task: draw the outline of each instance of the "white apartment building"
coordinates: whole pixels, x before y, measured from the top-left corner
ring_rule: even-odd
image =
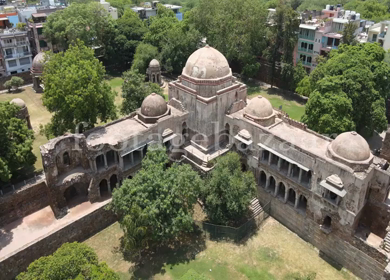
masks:
[[[379,43],[383,48],[386,51],[390,49],[390,32],[388,32],[388,28],[390,24],[390,21],[383,21],[372,25],[368,27],[367,32],[364,34],[365,36],[361,38],[360,42],[362,42]]]
[[[3,56],[6,75],[9,75],[23,72],[30,71],[31,66],[32,62],[32,55],[28,38],[26,30],[19,30],[15,28],[10,29],[0,30],[0,40],[1,52]]]

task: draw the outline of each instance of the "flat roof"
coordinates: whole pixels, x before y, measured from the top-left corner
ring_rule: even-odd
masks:
[[[340,18],[335,18],[334,17],[333,22],[338,23],[344,23],[342,24],[347,23],[350,21],[348,19]]]
[[[33,13],[32,16],[35,17],[47,17],[46,13]]]
[[[104,144],[115,145],[124,141],[131,138],[132,136],[137,135],[148,129],[133,118],[131,118],[122,120],[110,125],[104,126],[95,130],[89,134],[88,133],[87,140],[87,144],[93,146]]]
[[[292,126],[282,121],[282,122],[270,127],[269,131],[280,138],[290,143],[294,146],[296,146],[303,150],[307,151],[322,158],[326,158],[326,154],[327,148],[330,142],[321,137],[314,134]]]
[[[306,29],[315,30],[317,29],[318,25],[312,25],[304,24],[300,24],[299,27],[302,28]]]

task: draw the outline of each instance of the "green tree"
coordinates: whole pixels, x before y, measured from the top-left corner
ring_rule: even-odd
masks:
[[[45,27],[43,32],[45,37],[54,45],[61,50],[66,50],[70,44],[75,44],[77,40],[83,41],[86,46],[91,47],[99,48],[99,54],[104,55],[106,46],[110,44],[113,35],[115,34],[114,29],[114,21],[100,3],[92,2],[90,3],[75,3],[64,9],[59,10],[49,15],[45,23]]]
[[[310,83],[309,76],[305,76],[297,85],[296,90],[297,93],[303,96],[309,97],[312,91],[310,85]]]
[[[351,1],[346,4],[344,8],[347,10],[356,10],[356,12],[360,13],[362,18],[369,20],[378,21],[384,20],[389,18],[389,6],[385,3],[381,3],[380,1],[374,0],[361,1],[357,0],[358,1]]]
[[[119,280],[119,277],[103,263],[99,264],[97,254],[89,247],[82,243],[73,242],[75,243],[65,243],[55,252],[51,255],[40,258],[29,265],[26,272],[20,274],[15,278],[18,280],[32,280],[36,279],[45,280],[59,280],[70,279],[85,280],[90,279],[103,280]]]
[[[358,43],[356,39],[356,35],[355,33],[358,27],[356,23],[351,21],[348,22],[348,23],[344,25],[343,35],[342,40],[343,44],[351,45],[355,45]]]
[[[126,9],[122,17],[119,18],[116,22],[116,29],[115,38],[111,42],[111,44],[107,51],[108,54],[106,64],[115,64],[122,69],[129,69],[138,45],[141,43],[144,35],[148,30],[144,22],[140,19],[139,15],[130,9]]]
[[[25,120],[18,119],[16,116],[20,108],[7,102],[0,102],[0,135],[1,139],[0,144],[0,182],[8,182],[16,172],[24,167],[32,166],[36,160],[35,156],[32,152],[32,146],[34,138],[33,131],[28,129]]]
[[[12,86],[11,80],[9,80],[4,83],[4,87],[8,90],[9,94],[11,92]]]
[[[262,0],[200,0],[199,6],[195,7],[190,15],[190,19],[205,38],[207,38],[207,43],[215,48],[225,55],[229,62],[240,68],[242,74],[248,77],[252,77],[256,75],[260,67],[257,57],[261,55],[266,46],[265,36],[266,34],[266,24],[268,12],[266,9]]]
[[[243,172],[241,169],[240,156],[234,152],[229,152],[228,154],[217,159],[216,165],[212,172],[208,182],[202,186],[201,194],[204,199],[205,206],[205,210],[211,222],[218,224],[228,225],[238,221],[244,217],[248,213],[248,209],[250,202],[256,195],[256,184],[254,176],[252,172]]]
[[[176,74],[180,74],[188,58],[198,47],[201,40],[201,34],[188,19],[182,21],[177,23],[168,31],[166,35],[165,42],[162,47],[159,57],[164,68],[167,72],[172,72]]]
[[[184,233],[192,231],[193,227],[193,221],[192,216],[193,210],[193,206],[196,202],[202,181],[199,175],[188,165],[180,165],[174,164],[168,168],[169,159],[165,149],[156,144],[149,146],[146,156],[142,162],[142,169],[131,179],[125,180],[121,188],[114,192],[110,207],[119,217],[119,221],[126,234],[130,233],[130,243],[136,243],[142,241],[140,244],[147,244],[150,246],[163,244]],[[134,217],[130,217],[131,221],[134,225],[128,226],[126,217],[140,210],[142,211]],[[142,227],[140,236],[138,236],[138,227]],[[136,248],[141,249],[145,249],[137,245]],[[129,236],[125,234],[125,239]]]
[[[342,44],[338,50],[331,51],[329,59],[320,63],[310,75],[310,88],[317,91],[322,94],[328,93],[327,97],[333,97],[332,102],[337,103],[332,95],[337,95],[344,100],[346,97],[349,101],[343,101],[344,108],[347,108],[347,103],[352,104],[352,111],[350,117],[346,115],[348,119],[353,120],[353,127],[360,133],[368,135],[372,134],[374,130],[381,132],[387,128],[387,123],[385,113],[385,101],[388,97],[389,92],[390,66],[384,62],[385,52],[378,44],[360,44],[353,46]],[[323,110],[319,107],[323,106],[322,102],[317,102],[307,107],[303,120],[308,123],[309,128],[317,129],[316,120],[319,121],[319,115],[314,113]],[[342,130],[352,128],[350,124],[344,126],[340,126]],[[335,113],[330,116],[335,117]]]
[[[141,43],[137,46],[136,51],[134,57],[133,63],[131,69],[132,70],[138,70],[139,73],[146,73],[146,71],[151,60],[157,57],[158,55],[158,49],[155,47],[149,44],[143,43]]]
[[[83,45],[84,44],[80,41],[63,53],[51,54],[44,68],[43,79],[45,86],[43,97],[43,104],[53,115],[50,123],[45,126],[45,133],[48,137],[51,135],[58,136],[69,130],[73,131],[78,123],[86,122],[94,126],[99,120],[104,121],[116,118],[116,109],[114,103],[115,94],[110,87],[104,80],[105,70],[100,61],[94,57],[93,50]]]
[[[124,81],[122,85],[122,93],[123,101],[121,109],[122,114],[128,114],[135,111],[136,109],[140,107],[145,97],[153,92],[162,96],[163,92],[158,84],[149,82],[145,82],[145,74],[140,74],[137,70],[133,71],[131,70],[123,73],[123,79]]]
[[[149,19],[150,23],[148,32],[144,35],[144,42],[152,45],[158,48],[160,52],[162,48],[166,43],[166,39],[169,32],[175,25],[179,23],[179,22],[172,10],[171,10],[160,4],[158,4],[157,15]]]
[[[13,77],[12,77],[10,81],[11,81],[12,88],[13,86],[16,90],[17,89],[24,84],[24,80],[20,77],[15,76]]]
[[[287,85],[287,88],[295,88],[293,64],[293,52],[298,39],[299,22],[298,15],[294,10],[283,1],[280,1],[272,18],[273,24],[269,27],[267,35],[268,47],[264,54],[271,64],[271,86],[273,86],[276,73],[277,62],[283,62],[282,73],[283,84]]]

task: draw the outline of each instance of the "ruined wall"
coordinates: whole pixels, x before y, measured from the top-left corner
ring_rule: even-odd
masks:
[[[54,232],[49,233],[38,241],[31,245],[22,249],[6,259],[0,261],[0,270],[2,274],[1,279],[4,280],[10,280],[16,277],[20,273],[25,270],[31,262],[43,256],[51,254],[63,244],[67,242],[82,241],[103,229],[116,221],[116,217],[112,212],[108,211],[101,207],[93,212]]]
[[[1,197],[0,198],[0,226],[5,225],[18,219],[35,212],[49,205],[49,199],[47,186],[45,181],[36,184],[19,189],[15,192],[9,193]]]
[[[317,223],[310,219],[308,219],[294,210],[288,205],[283,203],[277,199],[272,197],[261,188],[259,188],[259,199],[262,205],[263,205],[271,200],[271,216],[279,221],[306,241],[311,243],[320,250],[320,254],[326,259],[332,260],[349,270],[357,276],[366,280],[381,280],[386,264],[386,257],[356,238],[351,237],[354,241],[354,245],[352,245],[341,238],[334,232],[327,234],[322,231]]]

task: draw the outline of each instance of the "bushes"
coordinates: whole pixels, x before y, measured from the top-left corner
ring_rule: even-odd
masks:
[[[21,86],[24,84],[24,80],[22,78],[15,76],[9,80],[4,83],[4,87],[9,90],[7,91],[10,92],[11,92],[11,88],[15,89],[16,90]]]

